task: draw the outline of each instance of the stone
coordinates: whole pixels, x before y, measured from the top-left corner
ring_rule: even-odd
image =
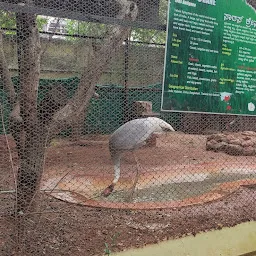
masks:
[[[242,142],[241,145],[243,147],[253,147],[255,144],[256,143],[252,140],[246,140]]]
[[[206,150],[215,150],[216,147],[215,146],[218,142],[214,140],[210,140],[206,142]]]
[[[152,111],[152,102],[148,101],[136,101],[133,103],[133,107],[135,112],[136,117],[140,117],[145,113],[151,113]]]
[[[252,147],[250,146],[243,149],[243,155],[248,156],[256,155],[255,154],[255,149]]]
[[[250,136],[256,136],[256,132],[250,131],[245,131],[240,133],[243,135]]]
[[[216,152],[224,152],[227,154],[234,155],[238,155],[251,156],[256,155],[256,132],[250,131],[243,131],[245,132],[229,133],[213,134],[207,137],[206,144],[206,150],[212,150]]]
[[[240,145],[242,144],[242,141],[238,139],[236,139],[228,141],[229,144]]]
[[[251,140],[251,137],[249,136],[243,136],[242,139],[246,141],[247,140]]]
[[[225,150],[225,149],[228,145],[229,144],[223,141],[218,143],[217,143],[215,147],[216,147],[216,150]]]
[[[234,135],[230,134],[229,134],[226,136],[228,140],[235,140],[236,138]]]
[[[206,146],[206,150],[210,150],[219,151],[226,149],[225,148],[228,144],[225,142],[218,142],[214,140],[210,140],[212,141],[207,142]]]
[[[228,144],[225,149],[225,153],[232,155],[242,155],[243,151],[243,147],[238,145],[230,144]]]
[[[214,134],[210,136],[210,138],[216,140],[214,141],[221,142],[225,137],[225,135],[223,134]]]

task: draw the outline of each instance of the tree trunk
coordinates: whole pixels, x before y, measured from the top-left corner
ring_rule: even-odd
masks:
[[[96,51],[89,67],[85,69],[81,77],[78,88],[74,96],[64,106],[54,101],[54,107],[46,100],[37,107],[37,96],[39,83],[40,67],[40,41],[36,23],[36,16],[31,14],[16,13],[17,33],[17,45],[19,72],[19,92],[17,93],[11,80],[7,64],[4,54],[0,34],[0,71],[2,75],[5,90],[8,94],[8,98],[13,108],[10,117],[10,126],[11,132],[16,142],[20,161],[20,166],[17,176],[17,213],[24,213],[33,211],[33,200],[39,188],[43,170],[43,166],[46,143],[54,136],[62,130],[72,125],[72,121],[77,119],[82,111],[83,113],[88,106],[91,98],[95,93],[94,89],[96,84],[112,58],[120,48],[124,40],[128,35],[130,28],[118,26],[110,26],[101,48]],[[120,12],[117,16],[118,19],[135,20],[138,12],[137,7],[132,1],[124,0],[115,0],[121,7]],[[31,0],[23,0],[25,4]]]
[[[12,126],[16,135],[16,141],[21,138],[23,138],[21,146],[19,145],[20,166],[17,177],[17,212],[26,212],[31,203],[39,184],[42,173],[44,152],[45,136],[45,130],[38,121],[37,114],[37,93],[39,84],[40,64],[40,44],[35,15],[20,13],[16,13],[17,31],[18,62],[19,66],[19,90],[20,114],[23,121],[22,128],[17,129],[17,127]]]
[[[20,160],[20,167],[18,171],[17,180],[17,212],[19,213],[23,212],[23,213],[27,212],[34,211],[36,206],[34,199],[40,185],[40,181],[42,176],[44,164],[45,146],[46,134],[44,130],[39,131],[38,126],[31,129],[31,131],[26,133],[26,141],[24,147],[23,153]]]
[[[128,27],[117,26],[110,26],[107,32],[101,48],[95,52],[92,58],[91,63],[88,67],[86,67],[81,76],[80,81],[78,88],[73,97],[66,105],[55,114],[49,128],[51,136],[61,131],[64,127],[71,126],[72,122],[78,118],[81,112],[85,111],[88,106],[91,99],[95,91],[95,86],[103,73],[108,66],[112,57],[116,55],[125,40],[129,34],[131,29]],[[127,20],[135,20],[137,16],[138,12],[137,6],[134,2],[125,0],[115,0],[120,4],[121,8],[120,12],[117,16],[118,19]]]

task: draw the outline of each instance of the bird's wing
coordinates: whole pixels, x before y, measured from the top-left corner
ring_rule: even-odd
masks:
[[[127,123],[120,127],[114,132],[110,138],[110,147],[112,147],[115,151],[122,150],[133,150],[138,148],[146,144],[146,140],[151,136],[154,131],[152,125],[149,124],[146,120],[147,119],[136,119]]]

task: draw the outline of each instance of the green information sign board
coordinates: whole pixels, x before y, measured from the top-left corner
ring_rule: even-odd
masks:
[[[167,41],[162,99],[162,111],[195,112],[204,113],[227,114],[256,115],[256,0],[169,0],[169,11]]]

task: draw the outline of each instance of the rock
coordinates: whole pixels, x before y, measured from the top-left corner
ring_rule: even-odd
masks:
[[[243,147],[238,145],[230,144],[229,143],[225,149],[225,153],[232,155],[241,155],[243,152]]]
[[[243,155],[248,156],[256,155],[255,154],[255,149],[252,147],[250,146],[243,149]]]
[[[212,141],[208,141],[206,145],[206,150],[210,150],[219,151],[223,150],[228,144],[225,142],[218,142],[214,140],[210,140]]]
[[[220,142],[215,145],[215,148],[218,152],[219,151],[225,150],[225,149],[228,145],[228,143],[221,141],[223,142]]]
[[[245,131],[240,133],[243,135],[250,136],[256,136],[256,132],[250,131]]]
[[[206,149],[209,150],[214,149],[216,144],[218,143],[218,142],[214,140],[210,140],[206,142]]]
[[[207,137],[206,144],[206,150],[212,150],[216,152],[224,152],[231,155],[240,155],[249,156],[256,155],[256,132],[250,131],[245,131],[243,132],[231,133],[213,134]]]
[[[241,145],[243,147],[253,147],[255,144],[256,143],[252,140],[246,140],[242,142]]]
[[[214,140],[216,135],[212,134],[214,135],[211,135],[207,137],[207,141],[209,141]]]
[[[229,141],[228,142],[228,143],[236,145],[241,145],[242,143],[242,141],[238,139],[233,139]]]
[[[251,137],[249,136],[243,136],[242,139],[245,140],[251,140]]]
[[[224,141],[222,140],[226,137],[225,136],[224,134],[216,134],[214,139],[219,142]]]
[[[227,137],[228,136],[224,137],[223,136],[222,142],[224,142],[228,143],[229,141]]]
[[[235,140],[236,138],[234,135],[230,134],[229,134],[226,136],[227,140]]]

